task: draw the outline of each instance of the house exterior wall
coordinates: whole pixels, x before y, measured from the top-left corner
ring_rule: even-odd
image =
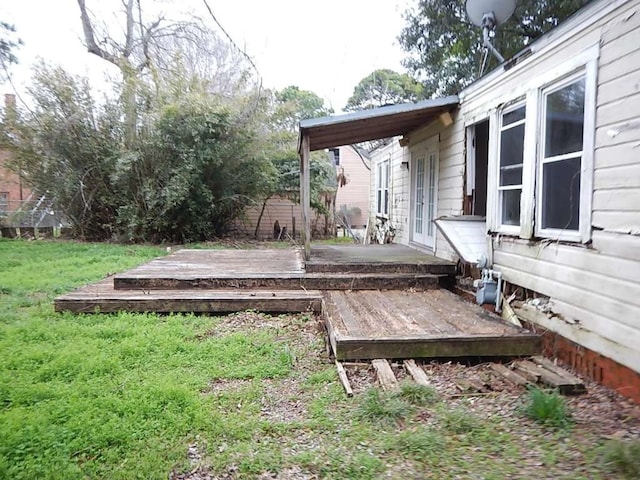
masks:
[[[295,222],[295,233],[297,236],[302,227],[301,212],[301,205],[280,197],[275,197],[268,200],[260,224],[257,237],[259,239],[273,239],[274,224],[277,220],[281,228],[286,226],[288,234],[294,236],[294,220]],[[238,219],[235,226],[239,233],[247,235],[253,236],[262,207],[262,205],[256,205],[247,209],[242,219]]]
[[[463,211],[463,198],[465,163],[464,148],[464,127],[458,112],[451,112],[453,123],[447,126],[438,120],[408,135],[409,145],[407,149],[410,153],[420,150],[432,138],[437,137],[439,158],[438,171],[437,198],[437,217],[462,215]],[[457,256],[449,243],[445,240],[440,231],[436,231],[434,255],[449,260],[456,260]],[[407,204],[407,218],[410,214],[410,198]],[[411,242],[407,234],[407,243],[419,247]]]
[[[488,189],[488,226],[492,233],[493,268],[502,272],[506,281],[549,297],[555,316],[541,321],[543,327],[559,334],[578,344],[612,359],[636,372],[640,372],[640,175],[640,158],[637,147],[640,139],[640,1],[596,2],[547,37],[532,55],[510,71],[503,72],[471,86],[463,92],[460,111],[464,124],[469,125],[488,117],[491,122]],[[587,84],[593,79],[594,95],[592,104],[587,90],[585,101],[585,145],[582,161],[581,224],[580,237],[567,240],[561,231],[555,239],[552,235],[541,235],[536,224],[536,183],[541,182],[537,171],[542,140],[536,127],[540,122],[540,90],[575,71],[587,72]],[[525,137],[521,207],[521,227],[514,233],[501,231],[496,212],[498,167],[497,152],[499,133],[496,128],[501,107],[520,99],[527,105],[527,124]]]
[[[18,175],[8,170],[5,166],[5,162],[9,160],[10,156],[10,152],[0,149],[0,216],[3,210],[10,212],[18,209],[23,201],[30,197],[31,190],[23,186]]]
[[[391,155],[395,208],[391,210],[391,219],[397,230],[396,242],[410,245],[411,186],[409,173],[401,171],[400,161],[410,159],[410,152],[437,135],[439,140],[438,216],[461,215],[463,210],[467,157],[466,128],[489,119],[489,155],[487,189],[487,218],[491,261],[507,282],[549,297],[554,315],[539,320],[540,326],[566,339],[578,349],[585,348],[596,353],[588,358],[606,357],[594,378],[618,389],[622,380],[614,378],[622,370],[606,367],[615,363],[640,374],[640,154],[640,0],[595,1],[530,46],[532,53],[505,70],[500,68],[460,92],[460,106],[449,127],[437,121],[407,135],[409,146],[401,150],[395,145],[373,154],[373,164]],[[542,108],[543,94],[574,74],[585,76],[584,142],[581,163],[580,226],[577,232],[560,232],[555,237],[539,226],[540,196],[536,193],[541,181]],[[499,147],[500,137],[499,120],[505,108],[519,103],[526,106],[520,226],[510,230],[501,225],[498,210]],[[438,232],[434,253],[441,258],[456,260],[453,249]],[[372,173],[372,212],[375,204],[375,177]]]
[[[343,146],[339,148],[340,161],[337,169],[342,170],[347,179],[347,183],[337,189],[335,204],[337,213],[343,210],[349,213],[350,226],[353,228],[365,228],[369,217],[369,202],[370,172],[368,167],[369,159],[365,156],[360,157],[354,148],[350,146]]]
[[[409,238],[409,229],[410,177],[409,170],[401,163],[409,160],[409,151],[400,146],[398,136],[385,145],[378,148],[370,153],[371,163],[369,207],[370,217],[369,221],[372,226],[382,218],[387,218],[391,225],[395,230],[394,243],[408,244]],[[377,211],[377,197],[378,167],[384,162],[389,162],[388,177],[389,203],[388,215],[380,215]]]

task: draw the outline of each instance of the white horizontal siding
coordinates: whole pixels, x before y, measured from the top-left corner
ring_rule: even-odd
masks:
[[[497,237],[493,239],[493,257],[495,268],[502,271],[507,281],[550,297],[554,311],[560,316],[542,320],[543,326],[559,333],[574,341],[640,372],[640,103],[640,0],[619,2],[620,7],[595,21],[587,17],[571,31],[558,30],[563,42],[551,44],[544,54],[536,53],[522,65],[493,78],[489,84],[474,86],[464,95],[461,110],[465,122],[469,123],[506,103],[523,97],[529,89],[541,87],[575,57],[595,45],[599,45],[592,208],[591,217],[593,228],[591,246],[560,244],[556,242],[533,242]],[[608,3],[600,0],[599,5],[605,9]]]
[[[363,160],[351,146],[344,146],[340,148],[340,163],[339,168],[342,168],[347,179],[346,185],[339,187],[336,193],[336,211],[340,212],[343,206],[348,211],[352,212],[351,219],[351,226],[359,228],[366,225],[367,219],[369,218],[370,190],[370,173],[369,169]],[[355,214],[354,209],[359,209],[360,214]]]
[[[267,239],[273,237],[273,228],[276,221],[278,221],[280,228],[287,227],[288,234],[293,236],[293,225],[295,217],[296,234],[298,234],[302,228],[301,211],[300,205],[294,203],[289,200],[280,198],[272,198],[268,200],[262,217],[258,234],[258,239]],[[256,205],[247,209],[243,218],[236,221],[236,227],[240,233],[248,235],[254,235],[255,229],[263,205]]]

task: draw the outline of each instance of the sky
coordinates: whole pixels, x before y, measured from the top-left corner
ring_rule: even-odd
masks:
[[[266,88],[281,89],[290,85],[313,91],[337,112],[341,111],[359,81],[376,69],[387,68],[402,72],[401,60],[406,56],[396,40],[404,25],[402,14],[416,0],[207,0],[217,19],[238,46],[246,51],[257,67]],[[102,60],[86,52],[81,41],[82,32],[77,0],[1,0],[0,5],[0,20],[13,24],[24,44],[16,53],[20,63],[12,68],[13,84],[22,96],[30,75],[31,65],[40,57],[53,64],[60,64],[72,73],[86,75],[99,84],[111,67]],[[160,0],[160,8],[169,11],[178,5],[196,12],[215,28],[200,0]],[[107,11],[116,11],[122,5],[120,0],[85,0],[89,9],[103,12],[105,23],[115,17]],[[5,83],[3,93],[10,93],[13,88]],[[151,4],[151,0],[144,0],[141,7]]]

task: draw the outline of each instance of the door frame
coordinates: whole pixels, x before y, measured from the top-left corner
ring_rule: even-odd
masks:
[[[419,247],[428,249],[434,252],[436,251],[436,228],[433,220],[437,218],[438,213],[438,196],[439,190],[438,186],[439,174],[439,136],[435,135],[411,148],[410,150],[411,160],[410,168],[411,172],[410,179],[410,204],[409,225],[410,231],[409,242]],[[417,167],[418,159],[424,156],[424,163],[425,173],[423,183],[423,233],[419,236],[415,235],[416,206],[416,195]],[[432,218],[427,218],[428,214],[428,202],[424,199],[429,193],[429,179],[433,177],[433,197]],[[434,155],[434,163],[433,176],[430,175],[429,164],[431,155]],[[432,234],[428,237],[427,232],[430,225]]]

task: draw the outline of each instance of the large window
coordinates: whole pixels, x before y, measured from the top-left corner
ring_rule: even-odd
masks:
[[[389,214],[389,160],[384,161],[379,163],[378,162],[376,174],[376,211],[377,215],[387,217]]]
[[[538,174],[538,193],[539,197],[537,221],[541,232],[564,231],[580,231],[581,175],[584,138],[585,103],[585,78],[583,77],[573,78],[561,85],[543,92],[541,117],[543,141]]]
[[[525,106],[520,106],[505,112],[501,116],[499,162],[498,197],[499,219],[500,225],[511,227],[520,225],[521,202],[523,170],[524,140],[526,113]]]

